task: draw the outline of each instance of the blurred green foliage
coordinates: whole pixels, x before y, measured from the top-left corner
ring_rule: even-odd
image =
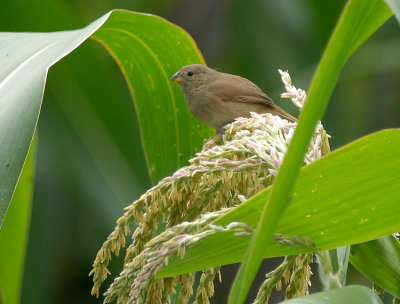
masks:
[[[95,298],[90,297],[91,279],[87,275],[96,252],[112,228],[123,207],[135,199],[150,186],[136,122],[132,120],[134,110],[126,84],[117,66],[103,48],[93,41],[87,41],[84,45],[50,69],[39,126],[34,198],[22,298],[22,303],[98,303]],[[277,69],[289,70],[295,85],[307,89],[312,75],[345,1],[293,0],[249,1],[229,0],[213,1],[144,0],[86,1],[47,0],[37,1],[2,1],[0,13],[0,31],[53,31],[81,28],[113,8],[120,8],[158,14],[181,26],[189,32],[198,44],[209,66],[228,72],[239,74],[254,81],[280,105],[279,95],[283,90]],[[392,18],[355,53],[345,67],[323,120],[324,128],[333,136],[331,142],[334,149],[372,131],[400,126],[400,60],[400,37],[397,22]],[[109,124],[118,125],[116,134],[104,133],[104,127]],[[105,148],[117,151],[117,155],[110,159]],[[114,119],[106,121],[104,113],[113,114]],[[215,303],[225,303],[216,294]],[[296,115],[294,108],[285,108]]]

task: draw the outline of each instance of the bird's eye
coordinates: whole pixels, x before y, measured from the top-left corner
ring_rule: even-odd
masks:
[[[187,73],[188,76],[193,76],[194,74],[194,73],[190,71],[190,72]]]

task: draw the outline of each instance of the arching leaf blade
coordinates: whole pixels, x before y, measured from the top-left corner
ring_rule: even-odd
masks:
[[[197,121],[190,112],[177,84],[169,79],[181,66],[194,63],[205,63],[196,45],[190,36],[179,27],[158,16],[125,11],[116,11],[109,19],[100,30],[91,37],[103,45],[112,55],[120,67],[125,77],[133,99],[138,115],[142,138],[151,178],[154,183],[166,176],[170,175],[179,168],[187,164],[187,160],[200,150],[204,140],[212,136],[213,130]]]

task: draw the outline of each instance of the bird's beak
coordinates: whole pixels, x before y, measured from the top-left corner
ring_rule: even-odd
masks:
[[[180,83],[178,82],[181,82],[181,78],[178,76],[180,76],[179,71],[177,72],[172,76],[170,80]]]

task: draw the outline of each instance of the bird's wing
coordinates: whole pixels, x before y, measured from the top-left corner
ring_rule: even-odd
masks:
[[[259,103],[264,104],[273,108],[277,107],[275,103],[257,86],[249,80],[235,75],[228,75],[231,77],[222,77],[217,79],[208,85],[208,95],[213,96],[218,100],[222,102],[232,102],[255,103]]]
[[[297,122],[296,118],[286,112],[277,105],[257,86],[251,81],[236,75],[224,74],[226,77],[219,77],[207,86],[207,95],[218,102],[234,103],[249,104],[249,109],[251,104],[260,106],[262,105],[266,107],[263,111],[268,108],[270,113],[278,115],[290,121]],[[254,108],[253,108],[255,112],[260,112]]]

